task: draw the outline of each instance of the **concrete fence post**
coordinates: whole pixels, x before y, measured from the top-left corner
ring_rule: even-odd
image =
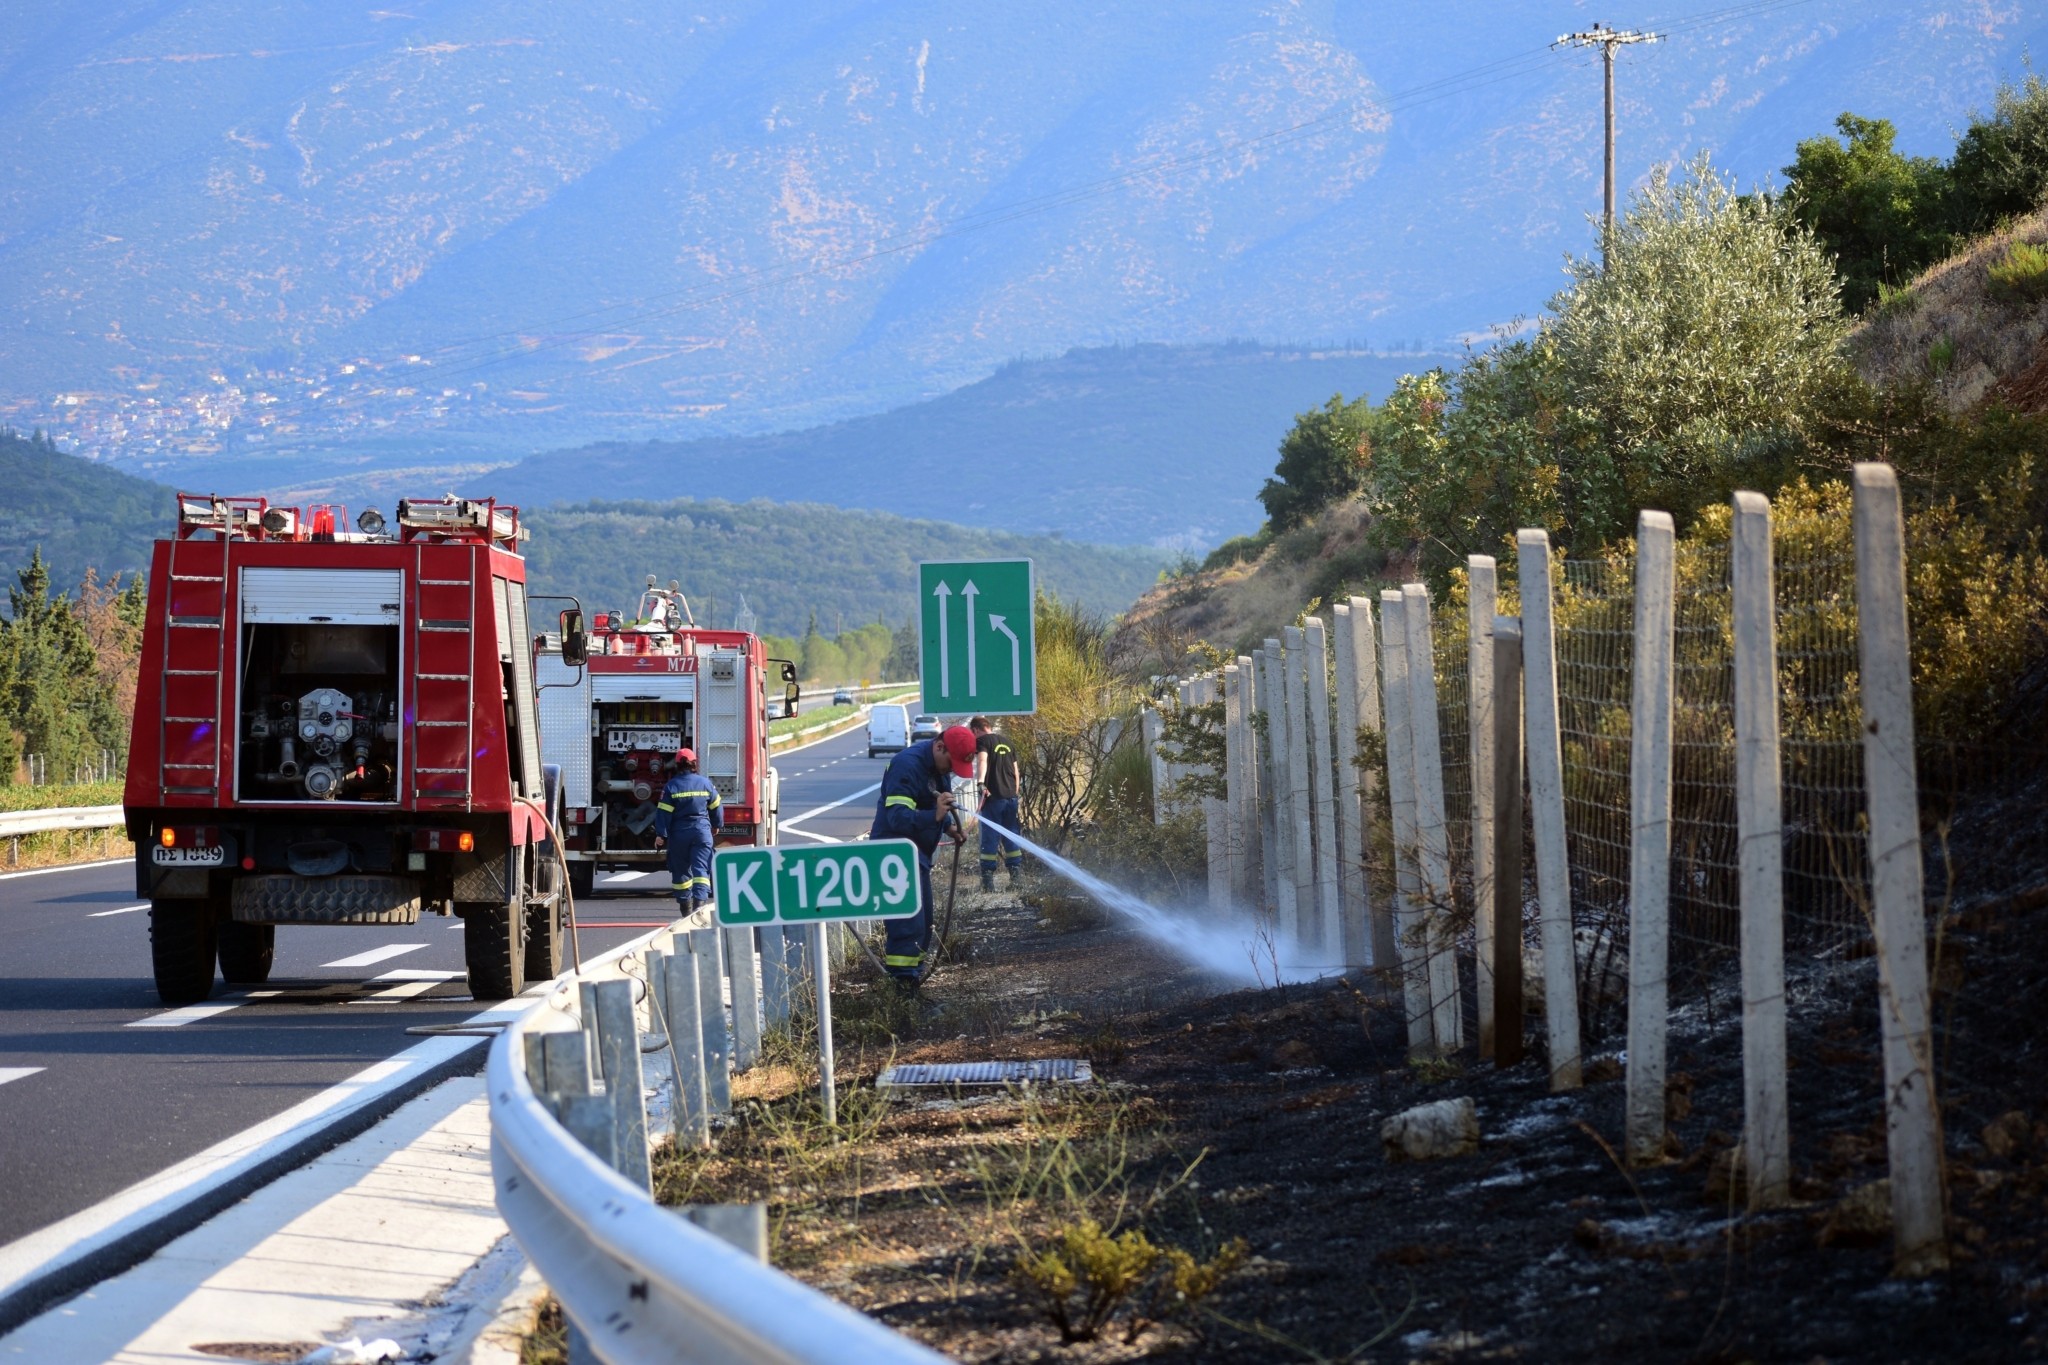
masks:
[[[1646,510],[1638,514],[1631,711],[1629,985],[1624,1149],[1631,1164],[1646,1165],[1664,1160],[1667,1046],[1675,580],[1674,524],[1668,513]]]
[[[1387,763],[1396,890],[1393,909],[1395,955],[1390,965],[1399,965],[1411,1060],[1434,1055],[1434,1036],[1428,980],[1428,957],[1422,933],[1421,887],[1416,865],[1416,816],[1414,786],[1414,749],[1410,725],[1409,659],[1403,594],[1397,590],[1383,590],[1381,600],[1381,628]]]
[[[1948,1267],[1941,1134],[1934,1084],[1928,989],[1926,916],[1919,820],[1903,519],[1895,471],[1888,464],[1856,464],[1853,485],[1865,772],[1872,877],[1871,903],[1879,966],[1888,1148],[1897,1274],[1922,1275]]]
[[[1259,777],[1262,865],[1266,909],[1272,917],[1276,939],[1292,921],[1292,876],[1289,864],[1292,840],[1282,836],[1286,830],[1285,717],[1280,701],[1278,642],[1269,640],[1255,654],[1255,703],[1264,720]]]
[[[1379,766],[1373,764],[1359,770],[1359,845],[1362,857],[1357,872],[1360,893],[1370,925],[1369,946],[1373,964],[1391,967],[1399,960],[1394,940],[1392,896],[1374,901],[1370,871],[1376,857],[1374,843],[1379,826],[1377,807],[1380,785]],[[1358,730],[1378,735],[1383,750],[1387,740],[1381,694],[1381,654],[1386,636],[1377,630],[1370,598],[1354,596],[1350,603],[1355,627],[1353,641],[1358,678]]]
[[[1338,775],[1333,750],[1328,645],[1325,624],[1313,616],[1305,622],[1306,652],[1306,705],[1312,754],[1317,938],[1321,945],[1319,965],[1341,967],[1348,964],[1344,952],[1337,826],[1338,804]]]
[[[1435,1046],[1440,1053],[1450,1053],[1462,1046],[1462,1015],[1459,1006],[1455,924],[1455,891],[1451,869],[1431,608],[1426,586],[1418,583],[1402,586],[1408,650],[1409,724],[1414,753],[1417,861],[1427,938],[1429,988]]]
[[[1475,932],[1475,980],[1477,999],[1478,1052],[1481,1060],[1495,1057],[1494,981],[1498,933],[1493,825],[1495,804],[1494,625],[1498,601],[1496,560],[1491,556],[1472,555],[1468,557],[1467,643],[1468,653],[1468,749],[1471,779],[1471,863]]]
[[[1784,988],[1780,700],[1776,648],[1774,555],[1769,501],[1759,493],[1739,492],[1735,494],[1730,554],[1731,611],[1733,632],[1733,691],[1743,1025],[1744,1094],[1743,1163],[1749,1208],[1780,1207],[1789,1201],[1789,1129],[1787,1075],[1787,1018]]]
[[[1520,617],[1496,616],[1493,634],[1494,657],[1492,673],[1495,691],[1494,848],[1493,867],[1496,892],[1494,986],[1495,1062],[1503,1068],[1519,1064],[1524,1050],[1524,1016],[1522,979],[1524,807],[1522,753],[1522,638]]]
[[[1279,853],[1276,908],[1276,936],[1283,941],[1297,935],[1297,887],[1300,875],[1295,841],[1292,728],[1295,718],[1289,705],[1285,660],[1280,640],[1268,639],[1265,644],[1269,675],[1260,681],[1269,725],[1274,783],[1274,850]]]
[[[1310,751],[1310,720],[1307,710],[1307,649],[1304,629],[1292,626],[1283,628],[1284,656],[1284,681],[1288,719],[1288,744],[1289,814],[1293,849],[1292,864],[1295,882],[1295,918],[1291,929],[1299,961],[1317,960],[1306,956],[1320,946],[1313,838],[1315,788]]]
[[[1141,713],[1141,739],[1147,753],[1153,788],[1153,817],[1155,825],[1163,822],[1167,813],[1169,777],[1166,761],[1161,751],[1163,739],[1163,719],[1156,708],[1148,706]]]
[[[1264,889],[1263,872],[1265,853],[1260,817],[1263,794],[1258,735],[1254,720],[1257,709],[1255,665],[1250,655],[1239,655],[1235,663],[1239,696],[1238,732],[1243,784],[1232,791],[1236,807],[1235,820],[1243,851],[1239,900],[1246,908],[1257,910],[1263,906]]]
[[[1228,754],[1228,727],[1225,719],[1217,719],[1216,735],[1225,742],[1225,762],[1215,776],[1226,783],[1225,797],[1204,796],[1202,800],[1206,837],[1207,901],[1211,910],[1219,914],[1226,912],[1231,904],[1233,863],[1230,845],[1229,810],[1227,794]],[[1220,674],[1206,674],[1196,682],[1196,703],[1206,710],[1223,699]]]
[[[1376,962],[1371,939],[1371,901],[1367,875],[1366,819],[1359,763],[1358,733],[1365,720],[1365,692],[1371,688],[1372,729],[1377,730],[1377,677],[1372,651],[1373,624],[1370,607],[1361,597],[1333,607],[1333,637],[1336,695],[1337,833],[1340,874],[1339,886],[1344,958],[1348,967],[1363,968]]]
[[[1239,662],[1232,662],[1221,670],[1221,689],[1224,703],[1226,848],[1230,874],[1227,892],[1230,905],[1245,905],[1251,900],[1247,871],[1250,851],[1248,833],[1244,823],[1244,793],[1250,779],[1246,757],[1246,738],[1243,673]]]
[[[1556,666],[1554,611],[1549,537],[1542,529],[1524,529],[1517,532],[1518,581],[1522,607],[1525,743],[1531,827],[1535,853],[1544,975],[1545,1024],[1551,1089],[1558,1091],[1580,1088],[1583,1082],[1569,868],[1567,857],[1561,729]]]

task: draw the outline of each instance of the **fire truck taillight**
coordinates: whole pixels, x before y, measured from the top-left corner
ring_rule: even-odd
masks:
[[[177,848],[181,847],[203,849],[217,846],[220,842],[218,829],[214,827],[166,827],[160,829],[159,840],[164,848]]]
[[[164,827],[160,833],[160,842],[164,848],[173,848],[177,846],[177,832],[172,827]]]
[[[446,829],[415,830],[412,841],[414,850],[421,852],[472,852],[475,846],[473,832]]]

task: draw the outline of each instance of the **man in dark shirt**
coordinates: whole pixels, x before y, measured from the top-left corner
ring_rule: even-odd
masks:
[[[1006,736],[995,729],[988,718],[977,716],[968,725],[976,737],[976,776],[983,788],[980,829],[980,870],[983,891],[995,890],[995,874],[998,864],[1006,865],[1012,887],[1019,883],[1023,850],[1003,833],[1017,830],[1021,787],[1014,746]]]

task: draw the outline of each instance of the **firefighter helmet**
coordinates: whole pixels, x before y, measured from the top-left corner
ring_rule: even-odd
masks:
[[[678,764],[694,768],[697,762],[697,757],[692,749],[685,747],[677,750],[675,756],[675,760]]]

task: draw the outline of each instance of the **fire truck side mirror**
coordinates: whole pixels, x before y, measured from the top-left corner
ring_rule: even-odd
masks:
[[[562,662],[569,666],[581,666],[586,662],[588,641],[581,610],[572,608],[562,610],[559,615]]]

